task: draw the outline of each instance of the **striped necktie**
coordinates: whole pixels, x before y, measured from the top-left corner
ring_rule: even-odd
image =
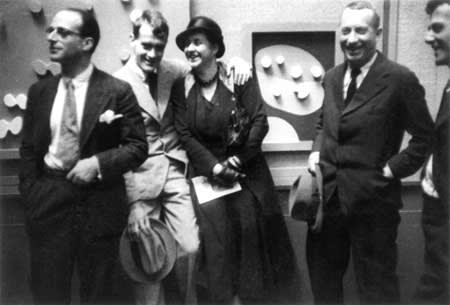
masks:
[[[74,86],[71,79],[63,80],[66,90],[66,96],[62,115],[59,140],[58,142],[56,155],[59,160],[61,160],[64,169],[71,169],[75,165],[79,158],[80,151],[79,142],[79,130],[77,122],[76,100],[74,93]]]

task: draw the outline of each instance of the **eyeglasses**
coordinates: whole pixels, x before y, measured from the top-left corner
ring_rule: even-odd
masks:
[[[55,30],[57,35],[63,38],[65,38],[71,35],[76,35],[80,36],[82,34],[62,27],[55,27],[49,26],[45,31],[48,35],[54,32]]]

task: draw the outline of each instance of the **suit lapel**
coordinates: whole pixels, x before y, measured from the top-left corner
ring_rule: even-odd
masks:
[[[343,90],[343,82],[346,66],[345,64],[341,64],[336,68],[336,72],[335,76],[331,90],[332,90],[331,96],[336,97],[335,102],[336,106],[340,113],[341,112],[342,112],[344,107]]]
[[[100,114],[108,100],[104,96],[108,94],[108,89],[103,87],[102,78],[103,80],[101,73],[95,67],[94,69],[87,90],[82,122],[80,138],[80,149],[82,150],[97,121]]]
[[[127,77],[125,81],[129,82],[133,89],[133,91],[137,99],[138,103],[142,110],[146,112],[159,122],[160,118],[159,112],[155,102],[152,97],[150,93],[148,85],[142,80],[141,76],[138,75],[131,66],[132,62],[129,61],[125,67],[126,71]]]
[[[54,77],[50,80],[48,85],[43,93],[42,97],[39,98],[39,107],[41,108],[40,115],[43,116],[39,119],[43,124],[43,129],[42,131],[45,136],[49,144],[51,140],[50,118],[53,105],[57,91],[60,78],[60,76]],[[45,145],[48,146],[48,144]]]
[[[158,105],[159,113],[163,118],[167,107],[171,89],[173,73],[170,68],[163,59],[160,66],[160,71],[158,75]]]
[[[448,120],[449,115],[450,89],[449,84],[450,86],[450,81],[446,86],[444,90],[441,102],[438,113],[437,115],[435,124],[436,128],[447,120]]]
[[[354,111],[369,101],[381,91],[388,85],[388,81],[389,71],[385,67],[385,62],[386,60],[382,54],[378,52],[377,58],[373,64],[370,68],[366,76],[358,89],[352,99],[344,110],[342,114],[345,115]]]

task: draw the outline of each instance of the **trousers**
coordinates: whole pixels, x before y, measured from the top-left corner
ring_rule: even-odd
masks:
[[[308,267],[315,304],[344,304],[343,283],[343,278],[349,264],[350,254],[352,255],[354,268],[359,296],[362,304],[396,304],[400,302],[398,278],[395,271],[397,263],[397,248],[396,241],[398,224],[401,220],[397,209],[393,208],[382,213],[375,213],[347,216],[343,213],[336,193],[325,206],[323,224],[321,232],[317,233],[308,230],[306,250]]]
[[[449,203],[437,198],[433,198],[423,193],[422,228],[425,240],[424,263],[424,270],[414,296],[414,300],[419,304],[449,304],[449,207]]]
[[[89,209],[94,203],[90,200],[95,199],[95,187],[79,187],[66,180],[64,175],[56,176],[50,174],[46,174],[37,181],[39,190],[35,190],[33,195],[39,197],[33,205],[26,208],[26,226],[29,237],[31,258],[31,288],[35,304],[70,304],[72,279],[74,272],[78,273],[80,284],[80,300],[82,304],[132,304],[132,299],[131,285],[120,265],[118,255],[120,232],[103,235],[96,235],[95,231],[87,220],[90,219]]]
[[[175,290],[170,294],[177,294],[179,298],[171,302],[180,303],[191,303],[194,296],[193,272],[195,261],[195,256],[199,247],[199,231],[193,206],[190,194],[189,185],[184,175],[181,165],[175,162],[171,162],[166,181],[162,190],[158,197],[152,200],[144,201],[149,209],[148,213],[151,217],[162,220],[166,225],[177,241],[178,245],[177,259],[172,274],[169,275],[170,281],[177,281],[171,285]],[[134,288],[135,300],[137,305],[161,305],[166,303],[166,298],[162,282],[155,282],[153,283],[135,283]]]

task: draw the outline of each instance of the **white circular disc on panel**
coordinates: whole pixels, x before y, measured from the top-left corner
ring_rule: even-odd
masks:
[[[256,65],[256,73],[261,93],[265,102],[272,107],[297,115],[308,115],[318,110],[322,105],[324,94],[324,90],[319,81],[312,75],[311,71],[312,67],[317,66],[323,71],[324,70],[320,62],[310,53],[300,48],[287,45],[275,45],[260,49],[255,56],[255,62],[260,64],[263,57],[275,58],[281,54],[285,59],[283,67],[274,64],[271,68],[270,73],[260,65]],[[304,86],[309,93],[306,99],[302,100],[297,97],[298,85]],[[290,74],[292,69],[297,66],[301,66],[302,74],[300,79],[294,80]],[[281,92],[281,96],[276,96],[274,92]]]

